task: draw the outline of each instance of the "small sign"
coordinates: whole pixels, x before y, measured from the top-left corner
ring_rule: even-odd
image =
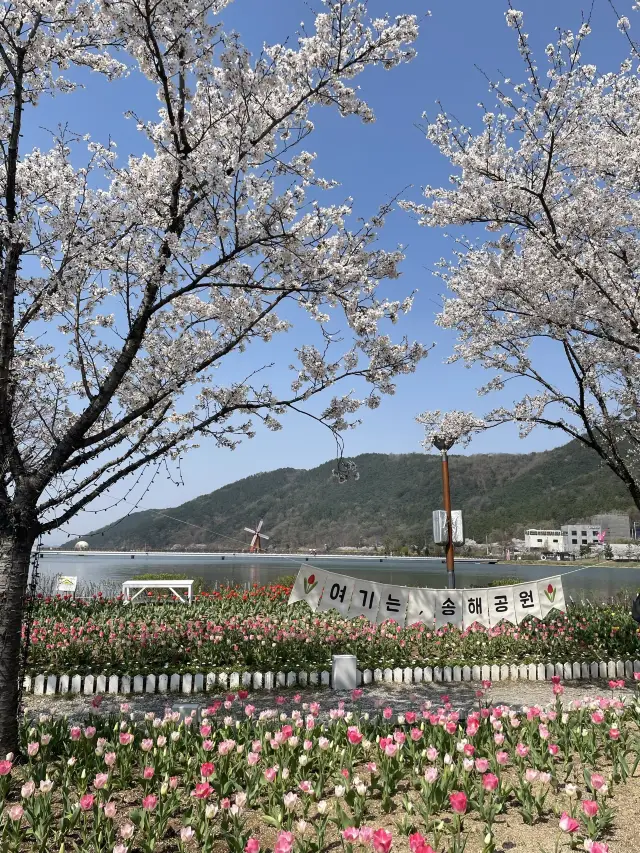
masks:
[[[58,581],[58,587],[57,589],[58,593],[74,594],[76,592],[77,584],[77,577],[73,576],[59,576]]]

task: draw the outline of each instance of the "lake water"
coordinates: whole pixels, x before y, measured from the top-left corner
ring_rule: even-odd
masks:
[[[246,554],[221,556],[165,555],[123,554],[112,555],[54,554],[42,552],[39,572],[44,576],[69,575],[77,576],[80,584],[89,583],[110,588],[141,573],[176,572],[203,578],[210,585],[228,583],[269,583],[284,575],[296,575],[302,560],[264,556],[254,557]],[[420,587],[445,588],[447,579],[444,561],[391,558],[352,561],[338,557],[334,560],[316,560],[315,564],[328,570],[378,582]],[[566,596],[576,599],[583,598],[599,601],[625,590],[636,592],[640,589],[640,570],[622,566],[610,567],[593,566],[565,577],[563,582]],[[492,580],[507,576],[530,580],[571,572],[574,567],[571,563],[549,563],[538,566],[522,565],[513,562],[501,564],[456,563],[456,579],[458,588],[487,585]],[[314,558],[309,556],[307,564],[314,565]]]

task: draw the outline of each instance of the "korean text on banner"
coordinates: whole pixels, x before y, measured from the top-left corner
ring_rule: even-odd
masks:
[[[381,623],[387,620],[392,620],[404,626],[406,617],[407,608],[409,597],[409,588],[405,587],[385,586],[383,590],[377,621]]]
[[[312,610],[316,611],[323,591],[327,572],[303,565],[300,569],[289,598],[289,605],[301,601],[306,601]]]
[[[533,582],[514,586],[513,589],[516,617],[519,625],[528,615],[540,618],[541,612],[538,589],[538,583],[534,580]]]
[[[379,608],[385,585],[366,581],[357,580],[354,589],[347,616],[350,619],[364,616],[372,622],[376,623]]]
[[[462,591],[447,590],[435,590],[435,608],[436,628],[440,628],[447,624],[451,624],[462,627]]]
[[[495,626],[502,620],[510,622],[515,625],[517,624],[515,609],[513,590],[513,586],[506,586],[504,587],[492,588],[488,590],[489,604],[489,612],[491,627]]]
[[[489,601],[487,589],[461,589],[463,606],[463,626],[465,629],[477,622],[486,627],[490,627],[489,612]]]
[[[348,612],[356,582],[356,579],[327,572],[325,582],[324,591],[318,607],[318,611],[327,611],[331,609],[337,610],[342,617],[347,617]]]
[[[435,590],[431,589],[417,588],[413,588],[409,590],[409,598],[406,619],[406,625],[410,626],[417,623],[422,623],[427,624],[432,628],[435,616]]]
[[[566,612],[566,606],[561,576],[551,577],[537,582],[540,606],[541,618],[545,618],[550,611],[554,609],[562,612]]]

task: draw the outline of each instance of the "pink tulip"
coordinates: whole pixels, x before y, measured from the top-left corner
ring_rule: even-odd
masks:
[[[430,784],[436,781],[438,777],[438,768],[433,766],[426,768],[424,775],[425,781]]]
[[[120,732],[119,737],[119,743],[122,745],[129,745],[133,742],[134,738],[133,734],[126,732]]]
[[[148,780],[152,779],[155,773],[155,770],[153,766],[145,766],[143,770],[143,779]]]
[[[144,810],[151,811],[156,807],[158,800],[157,796],[151,794],[142,799],[142,804]]]
[[[24,813],[23,807],[19,804],[15,804],[9,808],[8,813],[10,820],[17,822],[20,821]]]
[[[584,843],[585,850],[589,853],[609,853],[609,848],[607,844],[603,842],[598,842],[587,839]]]
[[[594,724],[600,724],[604,721],[605,717],[604,713],[600,710],[596,710],[591,714],[591,719]]]
[[[364,826],[360,828],[359,833],[359,840],[361,844],[366,845],[370,845],[372,841],[373,835],[373,828]]]
[[[438,756],[439,755],[438,750],[433,747],[429,747],[427,750],[427,757],[429,761],[433,761],[437,760]]]
[[[499,785],[499,781],[498,777],[491,773],[486,773],[482,779],[482,785],[485,791],[495,791]]]
[[[605,779],[602,775],[594,772],[591,776],[590,781],[591,787],[595,790],[600,790],[605,783]]]
[[[515,749],[516,753],[519,757],[523,758],[527,757],[530,751],[529,747],[519,742]]]
[[[393,715],[393,711],[391,707],[385,707],[383,711],[383,716],[385,720],[390,720]]]
[[[590,818],[594,817],[598,812],[599,808],[597,802],[593,800],[583,800],[582,803],[582,809],[585,815]]]
[[[116,804],[112,801],[108,801],[104,806],[104,813],[106,817],[111,819],[115,817],[116,813]]]
[[[200,799],[204,799],[208,798],[213,791],[211,785],[207,782],[200,782],[195,784],[195,789],[191,792],[191,796]]]
[[[392,742],[385,745],[384,751],[386,756],[392,758],[397,754],[398,750],[398,745]]]
[[[70,737],[72,741],[77,741],[80,739],[81,735],[81,731],[80,727],[75,726],[70,729]]]
[[[143,751],[148,752],[153,748],[154,744],[152,739],[147,738],[142,740],[140,746]]]
[[[206,779],[210,777],[214,774],[215,770],[215,765],[210,762],[206,762],[202,764],[200,770],[202,778],[203,777]]]
[[[342,836],[344,840],[350,843],[353,843],[359,840],[359,829],[355,827],[346,827],[342,832]]]
[[[608,732],[609,736],[612,740],[618,740],[620,736],[620,730],[616,728],[612,727]]]
[[[255,837],[250,837],[247,841],[244,849],[245,853],[259,853],[260,849],[260,844],[259,840]]]
[[[412,742],[417,742],[421,740],[423,736],[423,732],[419,729],[414,727],[410,731],[410,735]]]
[[[80,806],[83,811],[89,811],[93,806],[94,800],[94,796],[91,794],[84,794],[80,799]]]
[[[503,766],[507,764],[509,760],[509,754],[505,751],[498,751],[496,754],[496,760],[499,765]]]
[[[29,743],[27,747],[27,752],[29,757],[34,757],[38,752],[40,747],[39,743],[34,741]]]
[[[294,839],[293,833],[284,831],[281,831],[278,835],[274,849],[274,853],[290,853],[293,847]]]
[[[489,763],[488,759],[484,758],[478,758],[475,762],[475,767],[478,772],[483,774],[486,773],[489,767]]]
[[[7,760],[2,760],[0,763],[0,776],[9,775],[13,766],[11,761]]]
[[[105,764],[110,767],[116,763],[116,753],[112,752],[107,752],[104,757]]]
[[[359,731],[357,727],[351,726],[347,728],[347,738],[350,744],[357,745],[361,743],[363,736]]]
[[[94,779],[94,786],[98,791],[104,788],[108,781],[109,777],[108,773],[97,773]]]
[[[465,814],[467,807],[467,798],[466,793],[454,791],[449,796],[450,805],[453,811],[458,814]]]
[[[525,778],[528,783],[533,783],[538,777],[538,771],[532,768],[527,768],[525,772]]]
[[[91,726],[87,726],[84,731],[85,738],[86,738],[90,740],[95,736],[96,732],[96,731],[95,727]]]
[[[425,839],[421,834],[416,832],[416,833],[409,835],[409,846],[412,853],[416,853],[417,849],[425,844]]]
[[[553,756],[556,756],[559,752],[559,746],[555,744],[549,744],[548,749],[549,754]]]
[[[115,845],[113,849],[113,853],[127,853],[128,849],[127,846],[122,843],[119,843]]]
[[[378,828],[372,835],[372,846],[375,853],[388,853],[391,848],[393,839],[391,833],[382,828]]]
[[[562,831],[570,834],[575,832],[579,829],[580,825],[578,821],[570,816],[567,812],[564,812],[561,817],[559,822],[559,826]]]
[[[267,768],[264,772],[264,776],[267,782],[272,783],[276,779],[277,775],[277,768],[273,767],[274,768]]]

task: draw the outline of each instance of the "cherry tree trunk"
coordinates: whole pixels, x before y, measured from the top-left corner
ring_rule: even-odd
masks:
[[[21,633],[24,599],[27,587],[31,551],[35,538],[35,534],[30,527],[21,525],[10,531],[0,525],[0,760],[9,752],[18,753],[18,711]]]

